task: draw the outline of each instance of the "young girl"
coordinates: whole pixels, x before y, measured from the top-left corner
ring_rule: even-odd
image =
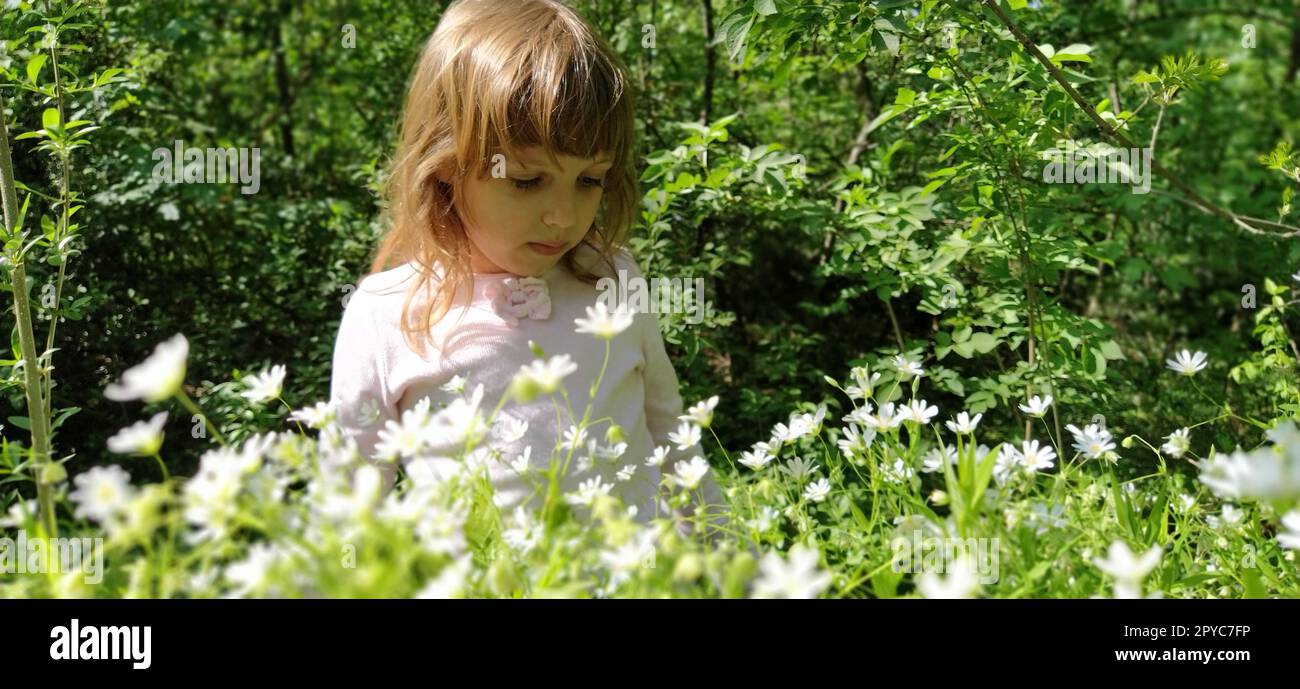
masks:
[[[543,476],[552,463],[570,457],[561,490],[568,494],[609,488],[644,521],[665,512],[655,497],[661,471],[683,473],[687,485],[703,468],[697,430],[682,426],[683,405],[654,313],[634,313],[628,326],[606,341],[585,331],[627,324],[590,311],[598,302],[597,279],[642,273],[624,247],[639,199],[632,167],[634,111],[624,66],[608,47],[576,13],[554,0],[459,0],[448,7],[421,54],[407,93],[400,142],[388,179],[387,200],[392,223],[364,279],[348,300],[335,347],[331,391],[339,423],[363,456],[380,462],[391,487],[403,442],[421,444],[422,468],[455,473],[457,448],[434,438],[403,438],[403,415],[414,409],[434,413],[448,405],[478,405],[486,418],[523,366],[535,365],[542,374],[564,375],[571,367],[556,355],[568,355],[576,368],[561,381],[567,400],[558,392],[502,407],[488,437],[487,467],[502,511],[521,505],[539,508],[544,497]],[[716,513],[722,499],[715,484],[707,474],[696,487]],[[576,430],[590,401],[592,409],[584,434]],[[599,375],[601,384],[592,401],[588,392]],[[534,347],[545,353],[543,371]],[[611,423],[622,431],[609,438]]]

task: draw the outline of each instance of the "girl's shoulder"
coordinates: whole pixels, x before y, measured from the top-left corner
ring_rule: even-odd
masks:
[[[357,287],[357,291],[372,295],[379,296],[389,295],[395,293],[403,295],[420,273],[415,261],[411,261],[390,269],[365,275]]]
[[[613,270],[611,275],[610,264],[603,260],[596,246],[580,245],[579,250],[584,251],[579,257],[579,263],[598,276],[607,277],[618,279],[622,277],[618,271],[624,271],[622,275],[637,276],[642,273],[631,251],[628,247],[620,247],[610,254]]]
[[[363,276],[355,288],[344,293],[344,326],[354,329],[372,330],[375,336],[386,331],[385,325],[398,321],[409,289],[419,278],[419,267],[413,262]]]
[[[629,247],[621,247],[613,254],[613,258],[616,268],[626,269],[632,271],[641,272],[635,258]]]

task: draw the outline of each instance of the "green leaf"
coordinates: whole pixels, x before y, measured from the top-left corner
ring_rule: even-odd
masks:
[[[992,391],[985,390],[980,390],[966,398],[966,410],[976,413],[984,412],[996,405],[996,399]]]
[[[1072,44],[1061,49],[1051,58],[1053,63],[1076,62],[1091,63],[1092,59],[1089,54],[1093,50],[1091,46],[1084,44]]]
[[[1267,598],[1267,592],[1262,584],[1258,573],[1253,570],[1247,569],[1242,569],[1241,574],[1242,583],[1245,590],[1245,597],[1249,599],[1260,599]]]
[[[36,79],[40,72],[43,65],[49,57],[43,53],[38,53],[30,58],[27,63],[26,70],[28,81],[32,83],[36,83]]]
[[[998,445],[985,456],[976,469],[972,494],[975,504],[979,504],[992,476],[998,455],[1002,452],[1003,446]]]
[[[985,332],[976,333],[971,337],[970,342],[975,351],[982,354],[992,351],[997,345],[999,340],[990,334]]]
[[[866,128],[866,133],[869,134],[879,127],[891,120],[904,111],[904,107],[899,105],[896,101],[895,106],[883,112],[869,123]]]
[[[45,129],[51,131],[56,131],[60,129],[61,119],[58,110],[54,108],[46,108],[42,114],[42,124]]]
[[[883,44],[885,48],[891,55],[896,56],[899,54],[899,48],[900,42],[897,34],[887,20],[883,19],[877,19],[874,25],[877,31],[873,34],[873,38],[878,38]]]
[[[1161,494],[1149,515],[1146,533],[1147,539],[1144,545],[1149,546],[1153,543],[1164,544],[1168,535],[1168,494]]]
[[[1118,481],[1112,475],[1111,479],[1112,499],[1115,507],[1117,519],[1129,534],[1134,534],[1134,527],[1130,516],[1130,512],[1128,502],[1121,489]]]
[[[864,531],[870,531],[870,524],[863,512],[854,503],[850,502],[849,504],[851,513],[858,524]]]
[[[957,518],[959,524],[965,522],[969,504],[961,482],[954,471],[951,463],[945,459],[940,462],[942,467],[945,481],[945,488],[949,495],[952,514]]]
[[[80,411],[81,407],[70,407],[60,410],[59,412],[53,420],[51,424],[51,428],[57,429],[66,419]]]
[[[921,192],[920,196],[926,196],[945,184],[949,180],[945,179],[936,179],[925,185]]]
[[[1121,269],[1121,271],[1126,282],[1135,282],[1140,279],[1147,270],[1151,269],[1151,265],[1143,259],[1134,257],[1127,260]]]
[[[1183,288],[1195,286],[1196,282],[1192,273],[1187,269],[1181,266],[1171,266],[1159,271],[1159,277],[1170,290],[1177,292],[1182,290]]]
[[[761,15],[765,16],[769,16],[778,12],[774,0],[758,0],[755,7],[756,11]]]
[[[897,587],[903,577],[901,572],[893,572],[892,568],[884,568],[871,579],[873,591],[878,598],[895,598]]]
[[[1074,62],[1091,63],[1092,59],[1090,56],[1081,54],[1059,53],[1051,58],[1051,62],[1058,64],[1068,62]]]
[[[99,85],[110,83],[116,76],[124,71],[122,68],[110,68],[95,76],[94,80],[94,84]]]
[[[1104,378],[1107,367],[1106,360],[1100,349],[1089,349],[1093,357],[1094,361],[1094,369],[1093,373],[1096,378]]]
[[[756,16],[747,17],[740,12],[735,12],[727,17],[720,26],[718,35],[728,47],[729,60],[734,61],[744,50],[746,36],[752,27]]]

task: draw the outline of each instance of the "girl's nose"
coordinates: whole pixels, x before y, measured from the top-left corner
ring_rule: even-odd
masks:
[[[575,221],[575,211],[576,201],[572,195],[564,195],[553,203],[544,215],[543,220],[549,226],[562,229],[572,226]]]

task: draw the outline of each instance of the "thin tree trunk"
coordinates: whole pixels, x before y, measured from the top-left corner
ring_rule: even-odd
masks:
[[[858,159],[868,146],[869,140],[870,126],[877,114],[873,96],[872,83],[866,69],[865,60],[855,65],[858,77],[857,92],[864,115],[862,125],[847,155],[845,164],[846,168],[855,164]],[[833,230],[829,229],[824,235],[823,244],[819,258],[819,265],[824,265],[828,259],[834,235]],[[844,203],[841,198],[834,203],[834,210],[836,215],[843,213]]]
[[[1293,23],[1290,51],[1290,59],[1285,79],[1286,83],[1294,83],[1297,73],[1300,72],[1300,8],[1297,8]]]
[[[702,123],[706,125],[711,121],[714,92],[715,66],[715,53],[713,44],[715,39],[714,20],[714,14],[712,0],[702,0],[704,12],[706,47],[705,45],[705,68],[704,83],[703,106],[701,115]]]
[[[281,3],[281,14],[273,28],[271,34],[275,76],[281,114],[280,127],[286,155],[293,157],[295,150],[292,129],[292,120],[290,109],[293,99],[288,73],[282,36],[284,14],[289,10],[288,3]]]

